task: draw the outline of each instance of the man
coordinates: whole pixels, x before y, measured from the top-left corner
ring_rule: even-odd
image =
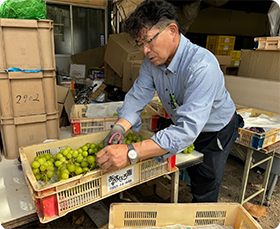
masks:
[[[152,158],[161,163],[167,158],[182,151],[194,143],[196,150],[204,154],[204,163],[189,168],[188,172],[191,179],[191,186],[193,197],[193,202],[217,202],[220,187],[223,177],[227,158],[231,148],[238,134],[238,128],[243,126],[243,119],[235,113],[235,106],[225,87],[224,76],[214,55],[205,49],[192,43],[183,35],[179,33],[179,25],[175,9],[171,4],[161,0],[146,0],[139,5],[126,21],[126,27],[131,36],[136,40],[138,47],[142,50],[146,57],[141,67],[139,76],[131,89],[127,94],[123,106],[118,111],[119,118],[109,134],[104,140],[105,148],[97,154],[96,159],[102,169],[110,171],[118,169],[135,162],[137,159]],[[137,132],[141,126],[141,120],[139,116],[141,112],[154,96],[156,90],[164,107],[174,124],[158,132],[150,139],[130,145],[120,144],[108,145],[109,139],[117,132],[122,135],[121,142],[126,131],[131,128]],[[113,143],[118,143],[118,136],[113,136]],[[130,154],[133,150],[134,154]]]

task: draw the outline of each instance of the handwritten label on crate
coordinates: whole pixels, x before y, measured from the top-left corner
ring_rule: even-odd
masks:
[[[16,104],[20,104],[28,102],[38,102],[40,101],[39,97],[40,97],[38,93],[37,93],[33,95],[22,94],[18,94],[14,97],[16,97]]]
[[[122,187],[126,186],[132,183],[134,183],[134,167],[130,167],[110,174],[106,177],[107,181],[107,191],[109,192],[119,188]]]

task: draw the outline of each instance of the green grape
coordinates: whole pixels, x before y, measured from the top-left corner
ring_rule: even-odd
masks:
[[[78,151],[76,150],[74,150],[72,156],[75,158],[79,157],[78,156]]]
[[[93,148],[89,148],[88,150],[88,154],[93,154],[94,153],[94,149]]]
[[[84,144],[86,145],[88,149],[91,147],[91,144],[89,143]]]
[[[61,173],[68,173],[69,174],[70,173],[68,169],[66,168],[64,169],[63,170],[62,168]]]
[[[103,141],[98,144],[98,148],[103,149]]]
[[[61,175],[61,171],[59,169],[56,174],[57,174],[58,177],[62,176]]]
[[[40,165],[42,165],[46,162],[45,161],[43,158],[39,158],[38,163],[39,161]]]
[[[137,139],[137,137],[138,136],[134,135],[133,134],[132,139],[135,143]]]
[[[65,156],[69,159],[71,159],[72,158],[72,154],[69,153]]]
[[[94,148],[94,154],[98,153],[99,151],[98,147]]]
[[[87,157],[87,161],[89,164],[93,164],[95,161],[95,157],[93,156],[89,156]]]
[[[85,145],[84,145],[81,147],[83,151],[87,151],[88,149],[89,148]]]
[[[83,169],[83,173],[84,171],[85,173],[90,171],[91,170],[87,167],[84,167]]]
[[[69,164],[67,167],[69,171],[70,172],[74,172],[76,168],[77,167],[73,164]]]
[[[46,166],[42,165],[40,167],[40,171],[42,171],[42,172],[46,170]]]
[[[63,156],[66,156],[68,153],[69,152],[65,149],[62,153]]]
[[[34,175],[41,173],[40,172],[39,168],[33,168],[32,170]]]
[[[52,171],[47,171],[46,175],[47,175],[48,178],[52,178],[54,174],[54,172]]]
[[[132,141],[128,139],[126,142],[126,144],[130,144]]]
[[[69,173],[61,173],[61,178],[64,179],[68,179],[69,177]]]
[[[59,153],[56,155],[57,160],[61,160],[59,159],[63,157],[63,154]]]
[[[132,140],[133,136],[132,133],[129,133],[127,136],[128,141],[129,140]]]
[[[42,164],[47,168],[49,165],[49,163],[47,161]]]
[[[39,168],[40,167],[40,163],[38,161],[34,161],[32,164],[32,168]]]
[[[55,164],[56,168],[57,167],[61,166],[62,162],[60,161],[56,161]]]
[[[64,165],[62,165],[57,169],[60,170],[66,169],[68,168]]]
[[[83,156],[78,156],[76,160],[77,162],[81,162],[83,160]]]
[[[141,140],[141,137],[137,137],[136,142],[141,142],[142,138]]]
[[[51,158],[50,154],[46,154],[45,156],[46,160],[49,160]]]
[[[36,174],[35,176],[36,180],[40,180],[41,179],[41,175],[40,174]]]
[[[82,153],[84,150],[80,147],[79,149],[78,147],[78,151],[77,149],[78,153]]]
[[[82,173],[83,169],[80,167],[76,167],[75,172],[76,175],[78,175]]]
[[[34,159],[34,161],[38,161],[39,159],[39,157],[37,155]]]
[[[86,151],[85,150],[82,154],[83,157],[87,157],[88,156],[88,152]]]
[[[47,161],[47,162],[49,166],[52,166],[53,164],[54,163],[50,160]]]
[[[62,157],[59,159],[62,163],[66,161],[66,158],[64,157]]]
[[[95,143],[91,143],[90,146],[91,150],[92,149],[96,148],[96,144]]]
[[[81,167],[84,168],[84,167],[88,167],[88,162],[84,161],[81,162]]]
[[[76,162],[74,163],[76,167],[80,167],[81,166],[80,163]]]
[[[68,152],[73,150],[72,149],[72,148],[68,146],[66,149]]]
[[[54,171],[54,167],[52,166],[48,166],[47,169],[47,171]]]

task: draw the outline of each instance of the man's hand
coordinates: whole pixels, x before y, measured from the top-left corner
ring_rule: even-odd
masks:
[[[111,143],[112,145],[115,144],[124,143],[124,138],[125,132],[126,132],[124,127],[122,125],[118,124],[114,124],[114,125],[110,132],[106,137],[103,142],[103,146],[105,148],[108,144],[109,146],[109,141],[111,138],[115,133],[119,133],[121,136],[120,140],[118,142],[119,135],[114,136],[114,138],[113,138]]]
[[[96,154],[96,162],[98,163],[102,170],[111,171],[113,171],[124,167],[130,164],[127,154],[128,154],[128,148],[126,144],[120,144],[116,145],[108,145],[108,146],[104,148]]]

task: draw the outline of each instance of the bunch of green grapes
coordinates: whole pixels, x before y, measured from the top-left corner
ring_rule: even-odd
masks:
[[[127,144],[139,142],[143,141],[145,139],[143,139],[139,136],[135,135],[131,133],[129,133],[124,139],[124,143]]]
[[[182,152],[182,153],[187,154],[191,154],[195,148],[194,144],[191,145],[183,151]]]
[[[65,180],[76,175],[85,174],[90,171],[99,168],[99,167],[95,159],[96,154],[103,148],[103,142],[102,140],[99,144],[91,143],[87,143],[76,150],[72,150],[72,148],[68,147],[65,149],[60,150],[60,152],[54,157],[55,161],[55,165],[57,168],[57,175],[60,179],[61,180]]]
[[[35,157],[33,162],[32,165],[32,169],[33,173],[35,176],[36,180],[41,180],[45,181],[45,184],[53,177],[54,173],[54,158],[52,154],[44,153],[37,156]]]

